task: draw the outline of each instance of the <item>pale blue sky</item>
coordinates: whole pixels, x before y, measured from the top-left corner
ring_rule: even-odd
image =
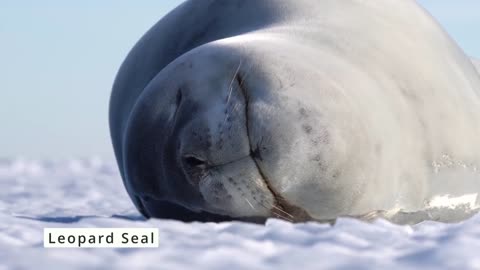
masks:
[[[95,155],[108,158],[113,157],[108,130],[108,101],[112,83],[119,66],[130,49],[143,33],[171,9],[179,4],[182,0],[132,1],[106,0],[102,1],[94,0],[73,1],[53,0],[39,1],[3,0],[0,5],[0,157],[21,156],[31,158],[53,158],[82,157]],[[472,0],[421,0],[420,2],[433,14],[465,50],[468,54],[480,56],[480,1]]]

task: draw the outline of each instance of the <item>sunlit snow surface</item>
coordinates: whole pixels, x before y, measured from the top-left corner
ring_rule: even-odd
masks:
[[[143,268],[160,269],[322,269],[407,269],[480,269],[480,215],[462,223],[450,225],[431,222],[425,222],[414,227],[393,225],[382,220],[369,224],[350,219],[339,220],[335,226],[312,223],[294,225],[278,220],[270,220],[266,226],[238,223],[206,224],[153,220],[145,221],[137,214],[125,192],[114,163],[93,159],[53,162],[16,159],[12,160],[0,160],[0,263],[0,269],[69,269],[92,268],[105,269],[118,268],[139,269]],[[43,227],[160,227],[160,249],[43,249]]]

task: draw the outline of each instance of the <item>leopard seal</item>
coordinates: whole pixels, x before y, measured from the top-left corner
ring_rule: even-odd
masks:
[[[127,192],[140,212],[147,217],[197,221],[245,220],[260,222],[272,216],[295,222],[310,220],[330,220],[342,216],[360,216],[376,211],[402,210],[413,211],[426,209],[435,196],[461,196],[468,193],[478,193],[480,157],[480,78],[471,61],[438,24],[414,1],[304,0],[191,0],[183,3],[163,18],[144,35],[131,51],[122,65],[115,80],[110,103],[110,130],[116,157]]]

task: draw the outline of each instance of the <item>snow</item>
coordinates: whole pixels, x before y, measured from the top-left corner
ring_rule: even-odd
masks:
[[[371,224],[352,219],[341,219],[334,225],[312,223],[292,224],[278,220],[269,220],[265,226],[235,222],[215,224],[211,223],[184,223],[173,221],[151,220],[146,221],[137,213],[124,190],[114,162],[93,158],[58,161],[44,161],[20,159],[0,160],[0,221],[0,269],[82,269],[86,268],[171,269],[387,269],[480,269],[480,215],[461,223],[449,224],[426,222],[413,226],[398,226],[379,219]],[[156,249],[43,249],[43,227],[158,227],[160,231],[160,247]]]

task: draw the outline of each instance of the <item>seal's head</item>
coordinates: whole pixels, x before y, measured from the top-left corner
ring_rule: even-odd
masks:
[[[276,77],[274,67],[272,73],[262,73],[262,67],[229,47],[210,45],[196,49],[177,59],[158,74],[147,87],[138,100],[131,114],[123,143],[124,171],[128,191],[143,214],[147,216],[185,220],[222,220],[235,219],[260,221],[271,216],[293,221],[300,221],[312,219],[309,213],[335,216],[350,201],[337,199],[330,193],[341,190],[342,185],[335,191],[321,186],[322,181],[330,181],[340,177],[322,153],[329,152],[329,156],[335,156],[335,151],[329,148],[329,135],[314,109],[308,108],[308,103],[298,90],[293,96],[292,91],[282,86],[282,80]],[[306,85],[299,84],[305,93],[309,92]]]
[[[255,163],[257,148],[250,144],[248,126],[248,94],[242,86],[241,62],[227,64],[218,51],[210,54],[208,50],[202,53],[192,53],[179,59],[165,69],[153,80],[137,103],[130,119],[125,141],[124,164],[127,180],[142,212],[148,216],[171,217],[179,219],[210,220],[253,217],[268,217],[275,204],[274,197],[269,189]]]

